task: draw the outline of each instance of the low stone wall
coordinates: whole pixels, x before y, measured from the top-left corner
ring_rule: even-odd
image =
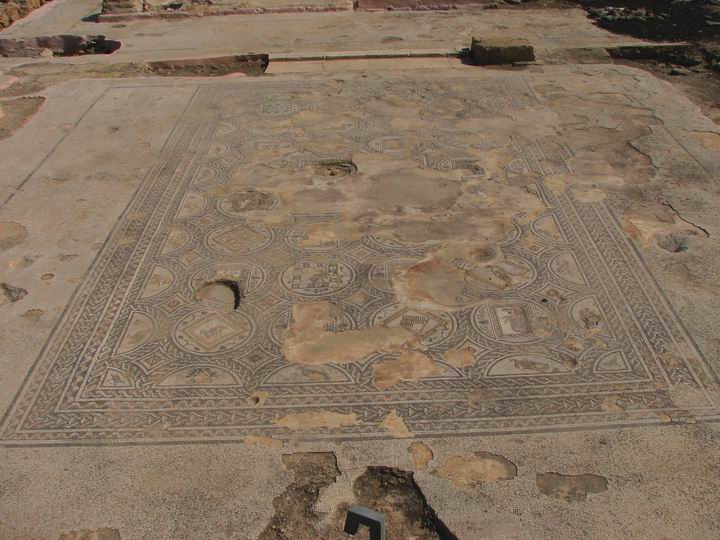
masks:
[[[440,11],[457,9],[463,7],[473,6],[478,7],[497,7],[495,0],[357,0],[357,10],[374,11]]]
[[[243,14],[298,13],[353,11],[353,0],[329,0],[325,3],[317,4],[302,4],[302,0],[288,0],[288,5],[268,6],[256,5],[250,6],[240,0],[236,4],[217,6],[202,0],[169,1],[162,4],[150,2],[146,0],[103,0],[102,11],[98,18],[98,22],[106,22],[151,19],[172,19],[194,17]]]
[[[120,42],[113,40],[107,40],[101,35],[84,36],[72,35],[63,35],[20,38],[9,38],[5,39],[0,36],[0,56],[5,57],[77,56],[89,54],[110,54],[121,46]]]
[[[142,0],[104,0],[102,6],[102,13],[139,13],[143,11],[143,4]]]
[[[34,10],[51,0],[0,0],[0,29],[10,26],[15,21],[24,17]]]

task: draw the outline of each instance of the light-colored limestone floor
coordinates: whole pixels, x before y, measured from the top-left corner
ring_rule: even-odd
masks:
[[[344,51],[452,49],[468,47],[472,37],[505,37],[509,35],[522,35],[540,49],[598,47],[637,41],[626,36],[615,36],[595,27],[582,10],[574,9],[523,10],[521,14],[511,10],[498,9],[469,13],[465,11],[385,13],[347,12],[335,13],[213,16],[172,21],[155,20],[114,23],[82,22],[82,18],[99,12],[99,3],[94,0],[60,1],[40,16],[21,21],[0,33],[2,37],[13,37],[64,34],[101,34],[124,43],[118,51],[107,57],[63,59],[72,62],[106,62],[198,57],[216,54],[243,53],[283,53]]]

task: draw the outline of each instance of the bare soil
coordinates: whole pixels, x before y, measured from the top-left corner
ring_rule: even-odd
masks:
[[[645,70],[677,87],[710,118],[720,123],[720,2],[712,0],[537,0],[522,4],[528,7],[567,7],[579,4],[585,9],[598,26],[617,34],[624,34],[650,41],[663,42],[683,41],[689,44],[684,53],[676,54],[658,51],[656,55],[616,57],[615,62]]]
[[[39,109],[45,99],[44,97],[35,96],[33,97],[24,97],[0,101],[0,140],[10,137],[16,131],[24,125]]]
[[[17,77],[17,81],[0,92],[0,98],[24,96],[42,91],[49,86],[73,79],[112,78],[120,78],[150,76],[189,77],[218,77],[238,73],[248,76],[261,76],[267,67],[267,55],[236,55],[223,57],[141,63],[87,64],[59,64],[51,62],[44,62],[19,66],[8,71],[7,75]]]

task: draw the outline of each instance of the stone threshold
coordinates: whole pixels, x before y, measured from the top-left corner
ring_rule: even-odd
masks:
[[[465,56],[469,53],[467,49],[425,49],[413,50],[401,49],[399,50],[371,50],[327,52],[275,53],[269,53],[269,61],[283,62],[322,61],[343,60],[380,59],[413,58],[430,58],[449,57],[456,58]]]
[[[452,49],[403,49],[381,50],[339,51],[332,52],[322,51],[315,51],[291,53],[268,53],[269,61],[282,62],[321,61],[344,60],[379,59],[426,58],[438,58],[442,57],[455,58],[465,58],[470,56],[470,49],[465,47]],[[646,50],[649,55],[663,50],[674,51],[690,49],[691,45],[687,43],[646,43],[629,42],[627,43],[619,43],[610,47],[603,46],[587,47],[583,50],[593,50],[598,52],[609,53],[618,56],[621,51],[630,50],[637,55],[642,55],[641,51]],[[566,49],[563,47],[540,48],[541,55],[551,55],[556,51]],[[515,62],[520,65],[537,64],[543,64],[542,59],[535,62]]]

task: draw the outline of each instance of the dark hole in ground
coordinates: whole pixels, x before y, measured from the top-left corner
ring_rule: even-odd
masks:
[[[387,534],[388,540],[409,538],[453,540],[457,538],[440,519],[427,501],[422,491],[414,479],[413,473],[390,467],[370,467],[355,481],[353,489],[357,503],[385,514]]]
[[[162,4],[160,7],[164,10],[179,10],[183,8],[184,3],[181,1],[170,1],[172,2],[167,2]]]
[[[688,241],[687,237],[679,235],[671,235],[666,236],[659,239],[658,242],[659,247],[669,252],[674,253],[678,253],[683,252],[688,250]]]
[[[282,459],[285,467],[294,473],[294,480],[273,502],[275,513],[266,528],[260,535],[260,540],[307,540],[311,539],[336,540],[349,538],[343,531],[347,511],[352,503],[383,513],[385,517],[387,540],[404,540],[410,538],[418,540],[456,540],[457,538],[439,518],[428,502],[414,478],[413,473],[395,468],[379,466],[369,467],[353,483],[354,502],[340,504],[325,527],[320,526],[320,515],[314,510],[322,491],[335,482],[340,473],[334,453],[330,452],[283,454]],[[368,530],[362,530],[358,533],[364,538]]]
[[[9,57],[78,56],[93,54],[111,54],[121,47],[121,42],[113,40],[109,40],[101,35],[82,36],[72,35],[58,35],[56,36],[46,36],[27,38],[10,38],[0,39],[0,56]]]
[[[320,517],[314,508],[319,498],[321,490],[335,482],[336,478],[340,473],[334,452],[311,452],[307,453],[283,454],[282,460],[286,468],[294,472],[294,480],[273,502],[275,513],[266,527],[259,537],[260,540],[305,540],[322,538],[315,529]]]
[[[323,176],[349,176],[357,174],[357,166],[350,160],[330,160],[321,162],[316,165],[316,171]]]
[[[151,62],[146,64],[147,70],[158,75],[171,76],[220,76],[235,73],[241,73],[251,76],[255,76],[263,74],[267,68],[269,61],[268,54],[249,54],[247,55],[237,55],[209,58],[174,60]]]
[[[238,282],[228,279],[219,279],[204,283],[196,292],[195,295],[198,300],[222,304],[225,309],[237,310],[242,299],[242,292]]]
[[[702,64],[707,68],[720,71],[720,2],[716,0],[574,0],[587,10],[590,17],[601,27],[615,33],[631,35],[647,40],[662,41],[686,41],[690,43],[690,47],[685,46],[685,50],[654,50],[651,46],[649,51],[620,50],[609,50],[612,57],[638,62],[649,62],[652,68],[658,67],[655,63],[662,65],[692,67]],[[685,73],[670,73],[674,75]]]
[[[688,67],[692,67],[702,64],[704,60],[702,55],[695,47],[688,45],[656,46],[647,45],[641,46],[624,46],[609,48],[607,50],[611,57],[618,59],[637,60],[650,60]]]
[[[627,34],[646,39],[659,40],[690,40],[716,38],[720,35],[720,5],[714,0],[579,0],[580,4],[587,9],[590,16],[602,27],[614,32]]]

